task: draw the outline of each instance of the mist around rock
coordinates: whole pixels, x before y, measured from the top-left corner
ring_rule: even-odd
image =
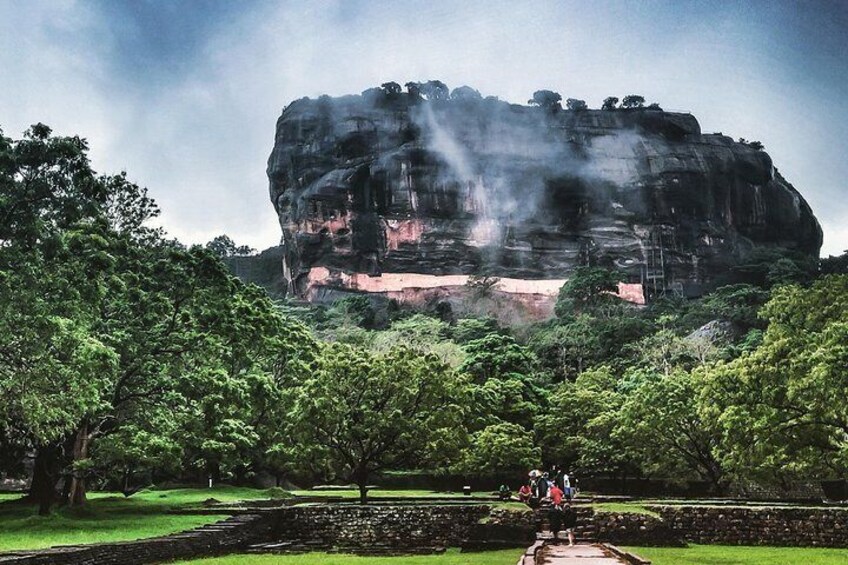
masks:
[[[629,101],[631,107],[600,110],[562,108],[553,92],[537,91],[533,106],[509,104],[462,86],[450,93],[442,82],[409,83],[406,94],[393,82],[357,95],[336,98],[300,99],[287,106],[278,122],[275,146],[269,159],[270,193],[282,226],[290,292],[305,297],[317,286],[346,287],[340,277],[359,274],[377,277],[391,272],[423,275],[487,275],[525,280],[566,279],[575,268],[592,264],[621,270],[628,284],[642,286],[645,293],[696,295],[732,279],[732,269],[758,248],[781,247],[817,258],[822,230],[802,196],[778,173],[762,147],[718,134],[703,134],[695,117]],[[321,266],[321,281],[311,269]]]

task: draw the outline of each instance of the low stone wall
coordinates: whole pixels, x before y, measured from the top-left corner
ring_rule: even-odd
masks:
[[[279,543],[290,542],[294,548],[327,549],[369,553],[429,550],[460,546],[471,537],[472,530],[489,515],[491,507],[486,505],[422,506],[382,506],[333,505],[329,506],[310,506],[286,508],[275,511],[274,541]]]
[[[689,542],[709,544],[799,546],[814,546],[844,548],[848,547],[848,509],[808,508],[764,508],[688,506],[651,506],[650,509],[659,513],[663,520],[673,532]]]
[[[536,533],[538,529],[538,520],[535,513],[531,509],[493,508],[485,519],[471,528],[468,539],[462,544],[463,551],[469,550],[474,551],[510,548],[525,548],[536,540]]]
[[[34,551],[25,551],[0,554],[0,565],[138,565],[182,559],[212,556],[238,551],[257,541],[267,539],[272,529],[273,522],[269,515],[243,514],[232,518],[185,532],[168,536],[128,542],[110,543],[82,546],[66,546]]]
[[[643,514],[597,511],[593,519],[598,540],[624,545],[676,545],[682,541],[695,543],[710,544],[788,546],[808,547],[813,546],[843,548],[848,547],[848,509],[784,507],[734,507],[665,505],[661,506],[652,505],[646,508],[658,514],[659,518]]]
[[[425,553],[456,546],[471,548],[517,547],[531,543],[537,529],[545,529],[546,513],[493,507],[487,504],[420,505],[376,505],[332,504],[258,509],[242,513],[227,520],[171,536],[128,542],[68,547],[0,554],[0,565],[139,565],[243,551],[251,548],[257,551],[293,551],[326,550],[360,553]],[[588,540],[626,545],[676,545],[682,540],[699,543],[715,544],[848,547],[848,509],[806,508],[757,508],[702,506],[648,506],[661,517],[631,513],[595,511],[590,506],[578,505],[578,536]]]
[[[620,545],[676,546],[683,545],[679,533],[673,531],[665,521],[654,516],[642,514],[596,511],[593,518],[593,522],[595,526],[595,534],[598,540]]]

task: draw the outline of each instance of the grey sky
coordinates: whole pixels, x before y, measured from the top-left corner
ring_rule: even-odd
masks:
[[[848,3],[839,1],[642,2],[348,1],[283,2],[165,1],[52,1],[0,0],[0,123],[6,135],[17,137],[29,125],[41,120],[63,134],[77,133],[89,139],[96,167],[104,173],[126,169],[132,179],[149,187],[163,210],[163,223],[170,233],[187,242],[204,242],[223,232],[258,249],[275,244],[281,235],[267,193],[265,163],[273,143],[275,122],[284,104],[302,96],[353,94],[386,81],[440,79],[452,87],[468,84],[486,94],[521,103],[536,89],[549,88],[598,106],[605,96],[638,93],[668,109],[692,110],[705,130],[762,141],[785,177],[805,195],[825,229],[824,255],[848,250],[848,160],[842,155],[848,138],[848,62]]]

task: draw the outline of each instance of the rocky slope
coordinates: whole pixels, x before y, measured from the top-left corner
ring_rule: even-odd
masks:
[[[470,95],[426,101],[420,95],[371,89],[360,96],[296,100],[285,109],[277,124],[275,145],[268,162],[270,194],[283,230],[284,274],[292,293],[315,298],[333,288],[374,292],[409,300],[452,294],[444,289],[467,288],[467,276],[485,274],[501,278],[494,291],[519,296],[541,313],[574,267],[588,264],[615,267],[625,273],[629,284],[621,288],[634,302],[665,291],[699,295],[758,247],[778,246],[818,256],[822,230],[803,197],[775,170],[768,153],[720,134],[703,134],[693,115],[650,109],[572,111],[517,105]]]

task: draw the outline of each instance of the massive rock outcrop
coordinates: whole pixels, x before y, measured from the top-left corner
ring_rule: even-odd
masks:
[[[577,265],[614,266],[626,275],[628,284],[621,287],[631,301],[662,292],[700,294],[757,247],[778,246],[817,256],[821,243],[821,229],[804,199],[774,168],[768,153],[720,134],[703,134],[693,115],[650,109],[577,110],[515,105],[463,91],[453,98],[424,100],[419,94],[373,89],[358,96],[296,100],[285,109],[277,124],[275,145],[269,160],[270,195],[283,230],[285,276],[293,293],[314,298],[331,288],[376,292],[408,300],[450,295],[465,287],[469,275],[488,275],[501,279],[492,290],[520,297],[536,314],[544,314],[557,290]]]

